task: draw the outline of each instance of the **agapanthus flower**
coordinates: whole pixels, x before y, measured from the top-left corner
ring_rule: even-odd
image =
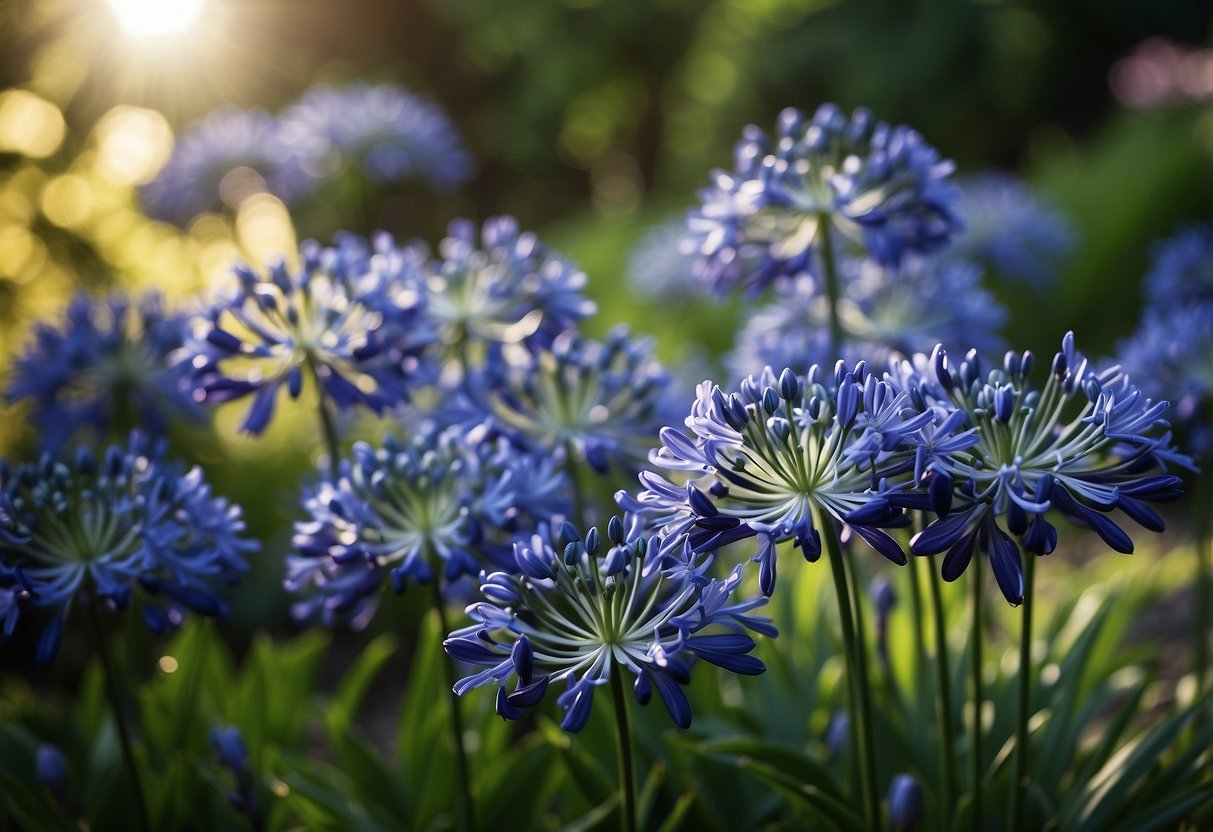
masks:
[[[141,191],[141,201],[149,216],[183,226],[202,213],[238,208],[240,200],[257,191],[268,192],[290,204],[306,193],[311,186],[311,179],[301,165],[300,148],[285,141],[274,117],[260,109],[243,110],[222,106],[204,119],[189,125],[177,140],[169,161]]]
[[[864,359],[874,366],[884,366],[895,352],[906,355],[928,350],[938,342],[972,343],[980,349],[995,349],[1003,345],[998,334],[1007,314],[994,296],[983,287],[979,268],[956,259],[908,258],[899,268],[882,266],[870,260],[844,259],[840,264],[843,294],[838,307],[843,336],[842,357],[851,362]],[[787,367],[802,373],[813,364],[823,364],[833,359],[830,343],[828,302],[811,276],[803,275],[778,288],[772,303],[754,311],[738,333],[736,346],[727,363],[736,378],[762,366]]]
[[[284,139],[303,150],[310,168],[318,170],[328,167],[325,159],[335,152],[345,162],[358,166],[369,180],[384,186],[415,178],[423,180],[435,191],[447,192],[463,184],[472,174],[473,162],[452,122],[437,106],[394,85],[353,83],[341,88],[318,84],[280,115],[280,128]]]
[[[769,366],[740,382],[738,392],[729,394],[708,380],[701,384],[686,423],[687,432],[670,426],[661,430],[662,447],[650,454],[652,466],[681,475],[672,480],[650,470],[639,474],[643,490],[634,497],[622,491],[616,497],[625,510],[650,518],[667,537],[687,534],[695,553],[710,552],[734,541],[757,537],[760,546],[752,559],[760,564],[760,587],[769,596],[776,580],[776,544],[791,540],[809,561],[816,561],[822,552],[822,534],[840,534],[834,524],[842,524],[894,563],[905,564],[905,553],[883,529],[904,525],[907,519],[884,498],[880,482],[912,469],[918,433],[932,416],[915,404],[908,392],[871,373],[863,361],[850,367],[840,360],[831,374],[814,364],[804,377],[787,368],[777,375]],[[832,527],[818,529],[819,518]]]
[[[950,444],[923,440],[915,472],[926,493],[888,494],[890,504],[932,509],[939,517],[913,539],[910,550],[917,555],[945,553],[940,570],[946,581],[959,578],[977,549],[988,559],[1003,595],[1011,605],[1020,603],[1024,593],[1019,549],[1038,555],[1052,553],[1059,537],[1047,514],[1052,509],[1078,526],[1095,531],[1114,551],[1133,552],[1132,537],[1107,515],[1116,508],[1148,530],[1162,531],[1163,519],[1145,503],[1175,499],[1181,492],[1180,478],[1165,471],[1166,466],[1192,464],[1174,449],[1165,415],[1168,402],[1148,399],[1117,366],[1097,373],[1077,350],[1072,333],[1066,336],[1043,389],[1035,389],[1028,381],[1034,363],[1032,355],[1008,352],[1001,367],[989,367],[971,350],[957,368],[950,366],[945,350],[937,348],[930,357],[903,362],[898,373],[936,416],[931,430],[954,437]]]
[[[83,447],[73,459],[57,459],[46,454],[39,462],[11,468],[0,462],[0,488],[7,509],[0,516],[0,557],[6,570],[18,570],[32,605],[52,609],[53,618],[40,640],[37,659],[47,662],[57,650],[64,620],[72,604],[95,599],[111,610],[121,610],[138,601],[147,627],[158,633],[179,623],[188,609],[214,618],[225,614],[227,607],[216,591],[217,584],[234,583],[246,568],[245,556],[256,549],[256,543],[244,537],[245,525],[239,508],[214,495],[198,468],[187,470],[164,459],[162,442],[151,443],[134,433],[126,446],[111,445],[99,459]]]
[[[447,585],[464,575],[476,575],[485,567],[501,568],[512,564],[512,537],[528,525],[568,511],[566,478],[550,458],[524,454],[504,442],[453,428],[441,432],[423,428],[404,440],[386,436],[381,447],[356,443],[352,459],[341,461],[339,473],[306,490],[303,503],[309,518],[297,524],[293,543],[298,554],[288,558],[286,589],[308,595],[292,610],[299,619],[318,613],[326,625],[345,618],[360,626],[370,617],[379,589],[388,581],[398,594],[411,582],[428,583],[437,579]]]
[[[1213,296],[1206,300],[1148,312],[1134,335],[1119,345],[1120,364],[1145,393],[1156,399],[1170,401],[1174,418],[1185,427],[1189,446],[1202,455],[1213,450],[1213,321]]]
[[[581,730],[589,719],[596,688],[611,682],[615,674],[631,674],[637,701],[647,703],[656,687],[673,721],[683,729],[691,724],[691,706],[681,686],[688,683],[694,659],[701,659],[735,673],[751,676],[765,671],[762,662],[750,654],[756,644],[745,630],[776,636],[770,621],[749,614],[766,599],[732,600],[742,581],[740,567],[722,579],[707,579],[702,568],[689,571],[683,562],[663,557],[657,542],[628,530],[618,517],[608,524],[604,541],[595,527],[582,538],[571,526],[515,544],[516,570],[481,575],[483,601],[466,608],[475,623],[453,632],[443,644],[448,654],[458,661],[486,668],[458,681],[453,690],[462,695],[479,686],[497,685],[496,711],[505,718],[518,719],[541,702],[550,685],[563,682],[566,688],[556,700],[566,712],[561,726],[572,733]]]
[[[161,296],[152,292],[135,300],[118,294],[101,300],[81,293],[71,300],[62,325],[38,324],[34,330],[34,340],[25,353],[16,358],[6,394],[8,401],[30,400],[41,446],[53,453],[84,429],[103,437],[113,430],[123,432],[137,425],[151,433],[161,434],[174,419],[196,419],[201,415],[185,382],[185,373],[169,361],[170,354],[181,346],[187,329],[184,316],[166,312]]]
[[[857,109],[849,118],[833,104],[822,105],[811,119],[791,107],[780,114],[773,139],[754,124],[746,128],[734,152],[734,172],[714,171],[711,185],[700,192],[700,207],[688,215],[686,249],[697,256],[697,276],[711,289],[724,294],[736,285],[756,293],[775,280],[814,270],[813,259],[827,233],[860,245],[867,255],[884,264],[897,265],[907,253],[927,253],[947,243],[959,226],[951,207],[955,195],[948,179],[954,168],[912,128],[878,123],[866,109]]]
[[[38,745],[35,757],[35,770],[38,781],[41,785],[56,792],[61,792],[67,784],[69,773],[68,761],[62,750],[54,744],[45,742]]]
[[[1145,279],[1147,298],[1152,305],[1165,309],[1195,301],[1213,301],[1213,225],[1193,224],[1184,229],[1174,237],[1156,244],[1153,253],[1153,264]]]
[[[918,829],[924,813],[924,801],[921,786],[913,775],[903,773],[895,776],[891,782],[888,794],[889,816],[892,832],[913,832]]]
[[[613,464],[628,464],[641,458],[653,444],[666,415],[668,375],[652,355],[652,340],[633,337],[624,327],[614,329],[603,342],[587,339],[572,331],[558,336],[549,348],[536,351],[522,350],[500,372],[502,377],[491,391],[492,411],[499,424],[525,447],[586,460],[596,471],[604,472]]]
[[[653,297],[683,297],[700,293],[700,286],[695,276],[695,255],[684,250],[682,243],[686,233],[686,219],[679,215],[662,222],[645,233],[635,245],[628,257],[627,280],[630,287],[642,295]]]
[[[1047,198],[1034,193],[1027,183],[1009,174],[992,172],[961,180],[955,210],[964,226],[947,255],[976,263],[1000,276],[1042,287],[1056,278],[1062,261],[1073,247],[1075,236],[1069,222]]]
[[[253,395],[253,401],[241,425],[241,431],[259,435],[270,423],[279,391],[285,387],[292,399],[300,396],[306,376],[318,381],[324,398],[341,410],[361,405],[379,413],[406,400],[409,384],[434,336],[423,315],[424,299],[420,284],[387,237],[379,238],[373,251],[346,238],[330,249],[309,241],[300,248],[301,265],[292,269],[279,260],[264,275],[243,264],[234,269],[235,287],[195,322],[194,333],[177,357],[193,371],[196,399],[215,404]]]
[[[487,219],[480,230],[469,220],[456,220],[449,225],[447,237],[439,244],[438,257],[432,262],[426,283],[429,318],[438,324],[444,345],[458,353],[470,342],[546,344],[596,311],[596,305],[584,295],[588,279],[583,271],[546,247],[533,232],[521,231],[515,218],[505,216]]]

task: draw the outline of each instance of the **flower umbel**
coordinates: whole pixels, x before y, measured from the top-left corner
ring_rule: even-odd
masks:
[[[760,584],[765,595],[773,592],[776,574],[775,545],[791,539],[809,561],[816,561],[822,552],[821,534],[837,534],[835,528],[819,529],[813,515],[820,513],[842,523],[890,560],[904,565],[905,553],[882,528],[903,526],[908,520],[881,496],[881,481],[912,469],[917,433],[932,417],[914,405],[909,393],[869,372],[864,361],[850,367],[840,361],[831,375],[814,364],[804,377],[787,368],[777,376],[770,367],[742,381],[738,392],[730,394],[708,381],[701,384],[686,423],[689,433],[668,426],[661,431],[662,447],[649,456],[654,466],[685,474],[690,480],[679,484],[647,470],[639,476],[644,489],[636,498],[621,491],[616,497],[623,509],[648,518],[667,536],[688,535],[694,552],[709,552],[734,541],[757,536],[761,545],[753,559],[760,563]]]
[[[404,441],[388,436],[379,448],[358,442],[351,460],[342,460],[339,474],[305,491],[304,504],[310,519],[297,524],[294,545],[298,554],[288,558],[286,586],[289,591],[314,593],[296,605],[293,612],[300,619],[318,612],[326,625],[341,617],[363,625],[374,609],[375,596],[388,577],[395,592],[403,592],[410,581],[427,583],[439,577],[447,584],[464,575],[475,575],[484,567],[512,567],[511,543],[519,525],[566,512],[566,480],[550,459],[529,456],[500,441],[489,441],[453,428],[443,431],[423,430]]]
[[[721,294],[738,285],[756,293],[775,280],[814,270],[813,256],[825,234],[837,234],[861,246],[871,258],[886,264],[898,264],[907,252],[925,253],[944,245],[959,227],[951,208],[954,193],[947,180],[954,168],[912,128],[878,123],[866,109],[856,110],[849,118],[833,104],[822,105],[810,119],[798,110],[788,108],[780,114],[773,139],[755,125],[747,127],[734,151],[735,171],[714,171],[712,185],[700,192],[701,206],[688,216],[686,247],[698,257],[697,272],[702,282]]]
[[[30,399],[42,446],[53,453],[85,428],[103,436],[112,431],[123,433],[137,426],[151,433],[161,434],[175,418],[195,419],[201,416],[185,382],[185,371],[169,362],[169,355],[182,346],[186,330],[185,317],[165,312],[162,297],[153,293],[134,300],[116,294],[101,302],[81,293],[71,300],[62,326],[38,325],[34,331],[34,344],[15,361],[6,397],[10,401]]]
[[[423,299],[409,263],[385,236],[380,236],[373,252],[355,238],[344,238],[333,249],[306,242],[300,251],[301,265],[293,270],[279,261],[263,275],[242,264],[235,269],[236,285],[232,293],[197,321],[193,337],[178,355],[195,373],[195,398],[210,403],[221,403],[253,394],[254,400],[241,426],[241,431],[260,435],[271,421],[278,392],[284,385],[293,399],[300,396],[306,375],[318,380],[322,397],[342,410],[361,404],[378,413],[405,400],[410,379],[417,373],[421,353],[434,337],[422,316]]]
[[[925,442],[917,462],[927,497],[890,495],[891,503],[934,510],[939,518],[913,539],[910,550],[919,555],[946,552],[941,569],[945,581],[958,579],[978,548],[990,561],[998,584],[1009,604],[1019,604],[1024,594],[1019,547],[1038,556],[1054,551],[1058,534],[1046,513],[1055,510],[1075,524],[1095,531],[1113,550],[1132,553],[1132,538],[1107,515],[1116,508],[1147,529],[1162,531],[1163,519],[1144,503],[1176,499],[1181,491],[1181,479],[1165,472],[1165,464],[1192,464],[1174,449],[1166,420],[1167,402],[1147,399],[1118,366],[1096,373],[1076,349],[1072,332],[1065,337],[1044,387],[1036,391],[1027,381],[1034,363],[1032,355],[1008,352],[1001,367],[987,367],[972,350],[954,370],[942,348],[900,368],[906,382],[934,413],[937,431],[949,425],[969,439],[949,446]]]
[[[691,724],[691,706],[681,687],[689,682],[692,659],[699,658],[738,674],[755,675],[765,671],[762,663],[750,654],[756,644],[745,630],[777,635],[769,621],[748,615],[766,599],[729,603],[741,580],[740,567],[724,579],[708,579],[677,564],[669,571],[656,540],[628,533],[617,517],[608,524],[605,542],[595,527],[582,538],[568,523],[550,537],[536,534],[530,541],[514,544],[517,575],[500,572],[482,575],[482,593],[486,600],[466,608],[475,623],[452,633],[443,646],[453,659],[487,668],[460,680],[454,690],[461,695],[482,685],[498,685],[496,711],[507,719],[517,719],[539,704],[552,682],[565,682],[566,689],[557,700],[566,713],[561,727],[573,733],[583,729],[589,717],[596,688],[609,682],[613,673],[631,673],[638,702],[647,703],[655,686],[674,722],[684,728]],[[513,692],[506,689],[511,679],[516,681]]]
[[[234,583],[246,567],[244,556],[258,547],[243,536],[245,526],[239,508],[214,495],[197,468],[186,471],[164,460],[161,444],[149,444],[136,433],[127,446],[111,446],[100,460],[84,448],[71,461],[44,456],[40,462],[11,469],[0,462],[0,486],[6,511],[0,512],[0,553],[6,570],[16,568],[33,605],[51,608],[55,615],[39,643],[38,660],[49,661],[57,650],[63,622],[74,598],[82,593],[102,600],[111,611],[127,608],[133,596],[139,600],[147,626],[157,633],[179,623],[187,609],[213,617],[225,615],[227,607],[214,590],[217,583]]]

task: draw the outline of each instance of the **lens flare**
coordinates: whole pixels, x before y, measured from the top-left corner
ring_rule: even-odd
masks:
[[[129,34],[136,37],[147,37],[182,32],[198,19],[202,11],[205,0],[173,0],[169,3],[162,0],[106,0],[121,27]]]

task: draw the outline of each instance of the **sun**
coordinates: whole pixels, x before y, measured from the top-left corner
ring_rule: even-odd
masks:
[[[136,37],[147,37],[182,32],[198,19],[202,11],[205,0],[106,0],[121,27],[129,34]]]

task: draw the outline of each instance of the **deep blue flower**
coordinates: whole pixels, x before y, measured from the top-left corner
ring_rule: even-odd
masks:
[[[888,797],[890,825],[893,832],[914,832],[919,826],[925,808],[920,784],[912,775],[903,773],[895,776],[891,782]]]
[[[787,369],[778,375],[769,367],[741,382],[738,392],[730,394],[710,382],[701,383],[684,431],[669,426],[661,430],[662,447],[649,456],[653,465],[678,475],[674,481],[647,470],[640,477],[643,489],[636,497],[620,492],[616,497],[624,509],[650,519],[667,538],[688,534],[694,552],[709,552],[734,541],[757,537],[761,589],[770,595],[776,579],[776,544],[792,540],[810,562],[820,558],[823,534],[839,534],[838,528],[819,529],[813,515],[820,512],[849,529],[894,563],[905,564],[905,552],[882,528],[904,525],[908,519],[888,502],[879,484],[912,468],[918,433],[933,417],[914,403],[909,393],[870,373],[863,361],[851,367],[840,361],[832,374],[813,364],[805,377]]]
[[[102,439],[113,431],[122,432],[137,426],[150,433],[161,434],[174,419],[199,419],[200,413],[185,382],[185,372],[168,361],[170,354],[181,346],[187,330],[184,316],[166,312],[161,296],[151,293],[134,300],[117,294],[100,301],[82,293],[71,299],[62,325],[37,324],[33,342],[25,353],[16,358],[5,397],[11,402],[30,400],[33,409],[31,423],[37,426],[41,446],[53,453],[86,429]]]
[[[334,161],[357,165],[370,181],[386,186],[415,178],[424,180],[433,190],[446,193],[462,185],[472,174],[473,162],[452,122],[437,106],[394,85],[353,83],[341,88],[320,85],[313,87],[280,115],[280,129],[284,140],[304,153],[306,166],[314,174],[322,174],[336,167]]]
[[[388,579],[396,592],[403,592],[410,582],[427,583],[438,578],[445,584],[488,567],[500,568],[512,565],[512,541],[519,528],[567,511],[567,480],[550,459],[522,454],[502,440],[493,441],[453,428],[440,432],[423,428],[404,441],[388,436],[380,449],[358,442],[351,460],[342,460],[339,476],[324,480],[303,494],[308,519],[297,524],[293,543],[297,554],[288,558],[286,589],[309,595],[292,610],[301,619],[318,613],[326,625],[343,618],[363,625],[374,610],[377,593]]]
[[[1173,417],[1185,427],[1189,446],[1204,456],[1213,450],[1213,320],[1213,296],[1202,301],[1192,300],[1185,305],[1148,311],[1135,334],[1119,345],[1120,364],[1148,396],[1171,402]]]
[[[696,657],[738,674],[755,675],[765,671],[762,663],[750,654],[756,645],[745,629],[776,636],[768,620],[748,614],[766,599],[731,600],[741,581],[740,567],[723,579],[707,579],[700,571],[684,569],[684,563],[661,557],[658,543],[629,530],[615,517],[602,536],[596,527],[582,538],[567,522],[559,532],[515,544],[516,574],[498,572],[481,576],[484,600],[466,608],[475,623],[452,633],[443,646],[454,660],[486,668],[458,681],[454,689],[460,695],[483,685],[497,685],[496,712],[515,720],[540,703],[550,685],[563,682],[566,687],[557,700],[566,713],[561,726],[572,733],[583,729],[589,717],[595,692],[616,674],[631,673],[638,702],[647,703],[656,687],[673,721],[683,729],[691,724],[691,708],[682,686],[689,682],[692,663]]]
[[[866,109],[855,110],[850,119],[834,105],[825,104],[809,119],[797,109],[786,109],[780,114],[773,139],[753,124],[746,128],[734,152],[735,171],[714,171],[711,186],[700,191],[700,207],[688,216],[687,250],[698,256],[697,275],[709,287],[722,294],[739,285],[754,293],[776,280],[815,270],[813,259],[824,234],[832,233],[861,247],[867,255],[882,263],[897,265],[907,253],[927,253],[947,243],[959,226],[951,207],[955,195],[948,179],[954,168],[912,128],[878,123]]]
[[[613,464],[629,464],[641,460],[656,440],[661,425],[665,423],[669,377],[652,355],[652,340],[632,337],[624,327],[616,328],[601,342],[583,338],[574,331],[557,336],[550,348],[536,351],[517,351],[512,362],[502,368],[500,380],[491,388],[492,411],[500,425],[524,447],[561,456],[572,453],[575,461],[586,460],[596,471],[604,472]]]
[[[67,782],[69,773],[67,760],[62,750],[56,745],[49,743],[41,743],[37,748],[35,760],[36,775],[39,783],[47,788],[57,791],[63,789]]]
[[[253,776],[244,739],[236,726],[225,726],[210,729],[209,736],[212,747],[221,765],[229,770],[233,776],[236,788],[227,795],[230,804],[240,812],[251,817],[257,817],[259,812],[255,799]]]
[[[1069,222],[1048,199],[1034,193],[1028,184],[1009,174],[992,172],[960,180],[956,212],[965,226],[946,255],[979,264],[997,275],[1043,287],[1057,278],[1061,263],[1074,246],[1075,236]],[[957,343],[969,343],[961,338]]]
[[[466,358],[468,345],[475,342],[496,344],[525,342],[547,344],[556,336],[574,327],[580,320],[595,313],[596,305],[584,295],[588,279],[583,271],[548,248],[531,232],[521,231],[514,217],[504,216],[487,219],[480,230],[469,220],[456,220],[449,225],[447,237],[439,244],[438,257],[430,265],[426,285],[429,316],[439,327],[443,343],[455,354]]]
[[[163,443],[149,443],[136,433],[126,446],[110,446],[100,460],[82,448],[72,461],[45,456],[38,463],[10,468],[0,462],[0,490],[5,496],[6,510],[0,517],[0,554],[5,570],[18,570],[30,604],[51,609],[54,615],[39,644],[37,659],[48,662],[57,650],[63,622],[76,596],[94,597],[111,610],[125,609],[134,598],[141,606],[145,623],[156,633],[180,623],[187,609],[215,618],[226,614],[226,605],[216,593],[216,584],[233,583],[246,568],[245,557],[257,544],[243,537],[245,527],[239,508],[214,495],[197,468],[186,470],[163,459]]]
[[[189,125],[178,139],[170,159],[154,178],[141,189],[141,200],[148,216],[183,226],[202,213],[238,208],[240,200],[257,191],[266,191],[290,204],[308,191],[313,182],[301,164],[300,147],[285,142],[276,119],[261,109],[243,110],[222,106],[204,119]]]
[[[989,559],[998,584],[1009,604],[1019,604],[1023,594],[1020,549],[1040,556],[1054,551],[1058,533],[1046,514],[1053,509],[1076,525],[1095,531],[1113,550],[1133,552],[1131,536],[1107,515],[1116,508],[1147,529],[1161,532],[1164,521],[1145,503],[1177,499],[1182,483],[1164,467],[1192,464],[1173,447],[1166,415],[1168,402],[1148,399],[1117,366],[1097,373],[1076,349],[1072,333],[1066,336],[1043,389],[1035,389],[1028,381],[1034,362],[1032,354],[1007,353],[1001,368],[987,366],[972,350],[957,367],[951,367],[943,348],[900,364],[897,374],[936,415],[916,458],[916,475],[926,493],[889,494],[891,504],[933,510],[939,517],[913,539],[910,549],[918,555],[945,553],[941,569],[945,581],[959,578],[977,549]]]
[[[1148,302],[1156,307],[1165,309],[1197,300],[1213,301],[1213,226],[1202,224],[1192,224],[1173,237],[1156,244],[1153,253],[1153,264],[1145,279]]]
[[[240,428],[250,434],[261,434],[271,421],[279,391],[285,387],[292,399],[300,396],[306,377],[319,382],[323,398],[341,410],[362,405],[378,413],[405,400],[411,379],[419,374],[420,354],[433,342],[434,334],[423,317],[423,295],[413,258],[380,235],[372,248],[348,235],[330,249],[306,242],[300,250],[301,265],[293,270],[280,260],[263,275],[244,265],[235,268],[235,285],[229,294],[196,320],[191,339],[178,355],[194,374],[195,398],[216,404],[252,395],[254,400]]]
[[[869,260],[844,259],[840,265],[843,294],[839,308],[844,341],[842,357],[851,362],[864,359],[874,366],[884,366],[894,353],[905,355],[928,350],[938,342],[972,343],[981,350],[1000,348],[1002,342],[998,334],[1007,314],[994,296],[983,287],[978,267],[952,259],[908,257],[899,268],[886,267]],[[813,364],[825,364],[833,360],[830,343],[828,306],[813,277],[803,275],[779,287],[773,302],[752,312],[740,331],[728,364],[735,377],[742,377],[761,366],[788,367],[802,373]]]
[[[878,576],[872,581],[869,591],[875,615],[875,629],[877,653],[883,664],[887,668],[890,660],[888,648],[888,626],[891,614],[897,603],[897,596],[891,581],[886,576]]]

